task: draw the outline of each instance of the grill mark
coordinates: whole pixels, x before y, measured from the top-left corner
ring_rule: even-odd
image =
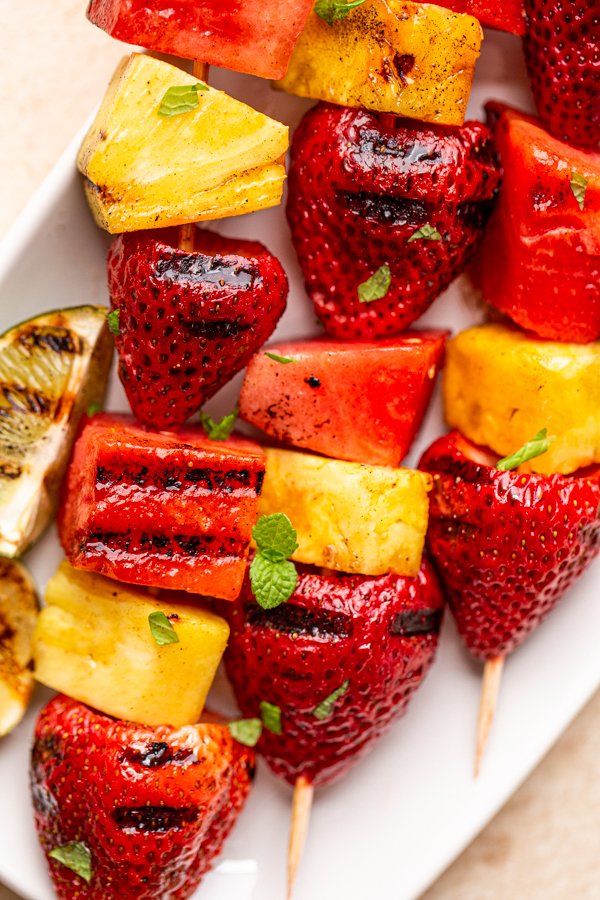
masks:
[[[429,204],[408,198],[400,197],[391,197],[364,191],[358,192],[336,191],[336,196],[339,202],[344,205],[352,212],[362,218],[389,225],[412,225],[418,228],[429,219]]]
[[[157,261],[155,270],[157,279],[163,280],[197,282],[212,284],[224,287],[228,285],[240,289],[246,289],[263,281],[257,275],[257,271],[253,266],[236,262],[228,262],[224,257],[207,256],[200,253],[195,253],[188,255],[182,255],[164,256]]]
[[[96,529],[80,541],[80,552],[86,557],[104,556],[107,551],[119,551],[135,556],[146,556],[150,552],[155,555],[173,559],[184,557],[237,558],[241,557],[245,549],[245,543],[233,537],[224,539],[211,535],[187,535],[179,534],[172,537],[158,533],[151,534],[143,532],[134,538],[131,532],[105,532]]]
[[[486,223],[492,211],[495,200],[495,194],[494,197],[487,200],[466,202],[460,203],[457,208],[456,213],[457,219],[468,227],[475,229],[481,229]]]
[[[397,614],[394,618],[390,626],[390,634],[405,637],[409,637],[439,632],[442,618],[442,609],[418,609],[416,610],[406,610]]]
[[[236,320],[226,319],[218,319],[188,320],[180,319],[180,325],[190,336],[210,340],[224,339],[236,336],[250,330],[251,326],[248,322],[241,322]]]
[[[140,487],[158,486],[169,492],[176,492],[193,484],[209,493],[220,492],[233,495],[238,491],[246,492],[251,489],[258,495],[262,487],[264,472],[253,472],[249,469],[233,469],[222,471],[216,471],[209,467],[178,468],[164,469],[159,472],[151,472],[147,466],[135,466],[127,465],[117,472],[105,466],[97,466],[96,471],[96,489],[101,490],[105,487],[130,483]]]
[[[145,806],[140,808],[126,807],[118,807],[114,809],[112,816],[118,827],[127,832],[152,833],[163,833],[173,830],[181,830],[185,824],[192,824],[198,820],[199,810],[191,807]]]
[[[0,407],[0,417],[6,418],[16,412],[44,416],[52,407],[53,401],[41,393],[9,383],[0,383],[0,392],[9,406],[8,407]]]
[[[197,765],[199,761],[192,750],[186,748],[182,748],[174,752],[171,748],[168,743],[160,741],[152,741],[140,750],[136,750],[129,748],[124,754],[123,759],[128,762],[142,766],[146,768],[158,768],[171,764],[182,765],[188,762]]]
[[[21,476],[23,470],[21,466],[11,463],[0,463],[0,479],[15,480]]]
[[[24,331],[19,335],[18,342],[23,348],[30,350],[34,347],[44,350],[48,350],[60,354],[80,355],[83,349],[83,341],[77,336],[67,329],[62,329],[58,328],[51,331],[47,331],[33,327]]]
[[[248,621],[251,627],[262,628],[267,628],[288,634],[303,634],[314,637],[346,638],[352,635],[352,621],[350,617],[344,614],[320,610],[309,610],[305,608],[288,602],[270,610],[264,609],[254,604],[247,604],[246,609]]]

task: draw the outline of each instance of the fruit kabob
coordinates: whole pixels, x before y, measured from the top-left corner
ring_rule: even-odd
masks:
[[[355,439],[357,410],[348,397],[335,429],[312,426],[326,445],[309,440],[305,447],[349,460],[319,460],[314,472],[310,456],[269,450],[262,500],[266,517],[288,512],[299,546],[290,552],[294,559],[329,570],[296,575],[306,586],[300,602],[292,584],[274,585],[265,600],[257,573],[280,548],[258,546],[241,600],[224,612],[239,628],[251,597],[255,611],[289,602],[267,629],[266,642],[303,620],[302,601],[313,616],[324,595],[335,594],[350,618],[359,595],[369,599],[361,616],[355,614],[352,629],[377,632],[381,650],[379,674],[369,669],[364,684],[349,664],[344,698],[335,684],[328,699],[319,695],[328,685],[328,677],[293,703],[287,681],[265,701],[270,668],[252,667],[243,652],[227,667],[243,711],[256,723],[266,704],[282,729],[296,716],[306,730],[302,744],[307,755],[343,726],[349,740],[342,765],[334,762],[340,742],[333,736],[327,759],[300,767],[297,755],[288,762],[288,780],[296,784],[288,879],[291,889],[305,831],[312,787],[340,775],[403,710],[434,656],[442,601],[430,568],[421,569],[424,485],[401,471],[368,467],[358,505],[365,510],[387,503],[383,521],[369,513],[355,530],[348,521],[342,543],[330,518],[323,521],[322,532],[311,536],[312,498],[318,495],[340,514],[358,499],[352,492],[357,462],[398,466],[410,444],[430,396],[444,341],[443,334],[415,335],[378,345],[365,343],[347,353],[338,343],[298,364],[297,350],[254,355],[252,371],[285,368],[297,382],[307,364],[316,368],[302,379],[305,395],[296,397],[296,423],[303,398],[316,416],[337,406],[336,372],[359,371],[359,386],[368,396],[373,387],[374,367],[385,374],[378,408],[364,404],[362,421],[372,414],[387,430],[360,450]],[[320,5],[309,17],[279,88],[373,110],[338,108],[347,128],[364,134],[364,165],[347,172],[345,190],[355,220],[367,225],[383,259],[372,261],[362,245],[363,265],[351,285],[370,323],[384,317],[383,327],[341,334],[366,339],[399,332],[417,318],[462,268],[481,233],[500,180],[487,130],[479,123],[462,126],[482,29],[474,18],[419,4],[386,4],[373,0],[329,13]],[[119,372],[137,418],[149,425],[178,426],[233,373],[227,350],[234,349],[241,369],[255,347],[268,337],[268,321],[253,348],[236,339],[232,324],[227,335],[212,325],[207,299],[208,265],[188,273],[187,247],[172,251],[173,237],[146,232],[117,238],[109,255],[111,304],[118,321]],[[305,214],[297,186],[315,192],[314,177],[293,159],[288,210],[295,240],[293,213]],[[258,746],[279,772],[291,750],[289,735],[276,736],[266,726]],[[339,149],[348,136],[337,123],[319,122],[316,135],[340,134],[331,155],[335,164],[348,164]],[[386,306],[398,306],[389,325],[376,302],[389,291],[376,283],[389,277],[393,287]],[[198,372],[188,372],[200,339],[205,361],[201,389],[192,386]],[[359,54],[374,77],[347,80]],[[344,646],[352,653],[351,639],[326,648],[339,671]],[[209,362],[216,349],[226,353],[224,363],[213,380]],[[285,415],[270,402],[267,415],[275,431]],[[431,61],[444,59],[444,76],[432,78]],[[312,710],[336,705],[334,718],[314,716]],[[64,546],[83,545],[76,527]],[[326,71],[322,61],[340,59],[339,71]],[[249,377],[245,383],[260,401],[261,388]],[[371,679],[374,700],[359,702]],[[259,692],[243,692],[249,672]],[[397,122],[396,114],[434,123]],[[399,301],[404,288],[410,295],[407,312]],[[94,533],[92,508],[84,531]],[[214,237],[200,236],[204,247],[214,246]],[[403,390],[403,414],[393,390]],[[329,476],[338,491],[323,490]],[[230,660],[236,658],[236,638],[232,639]],[[378,553],[372,547],[375,536],[384,548]],[[355,48],[353,61],[348,55],[349,38]],[[230,293],[239,302],[239,282]],[[383,631],[376,621],[386,611]],[[309,628],[307,647],[316,641]],[[411,193],[411,180],[423,182]],[[167,552],[180,552],[169,542]]]
[[[201,711],[228,637],[227,623],[198,604],[160,593],[160,586],[233,599],[241,587],[265,464],[259,447],[232,436],[226,446],[206,438],[205,431],[223,439],[230,428],[211,423],[163,434],[139,427],[131,417],[100,415],[91,408],[80,429],[66,481],[59,516],[59,532],[66,553],[76,568],[64,563],[49,585],[31,644],[36,679],[63,693],[49,703],[38,720],[31,762],[31,786],[38,832],[59,897],[189,897],[218,853],[248,794],[254,770],[254,752],[235,739],[231,729]],[[151,57],[133,54],[120,65],[78,156],[88,199],[98,223],[112,233],[132,232],[111,248],[110,271],[126,266],[129,291],[103,320],[119,343],[120,373],[139,419],[154,428],[179,426],[234,374],[269,335],[285,307],[287,280],[279,262],[256,242],[238,242],[196,230],[194,222],[266,208],[280,202],[288,129],[206,85],[206,69],[196,61],[193,76]],[[276,55],[285,55],[285,42],[273,40],[272,75],[278,74]],[[142,373],[151,389],[136,406]],[[265,17],[249,17],[256,41]],[[301,28],[302,4],[297,4],[297,29]],[[148,589],[123,588],[114,579]]]
[[[600,548],[600,215],[600,154],[574,148],[551,136],[535,118],[492,102],[487,106],[504,170],[503,190],[471,272],[485,300],[530,331],[524,333],[511,324],[493,324],[470,329],[449,343],[444,388],[446,420],[457,430],[433,443],[419,464],[434,477],[428,545],[446,588],[458,629],[470,653],[485,664],[477,739],[476,768],[478,772],[493,717],[504,659],[532,632],[597,556]]]

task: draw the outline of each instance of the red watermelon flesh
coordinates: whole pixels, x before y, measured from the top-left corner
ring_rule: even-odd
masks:
[[[471,273],[485,300],[523,327],[546,339],[586,343],[600,338],[600,154],[574,148],[550,135],[537,119],[496,103],[490,103],[487,107],[504,173],[502,190],[482,242],[473,260]],[[579,202],[573,189],[576,178],[586,185]]]
[[[458,13],[463,13],[471,15],[478,19],[482,25],[520,35],[525,34],[525,16],[523,0],[436,0],[436,5],[444,7]]]
[[[226,441],[209,441],[201,428],[190,426],[175,432],[151,432],[136,424],[130,415],[100,414],[88,419],[77,440],[64,484],[58,522],[61,542],[71,565],[128,583],[188,591],[229,600],[235,599],[241,588],[265,468],[264,456],[258,444],[232,436]]]
[[[86,13],[90,21],[117,39],[152,50],[190,59],[197,59],[212,65],[277,80],[285,75],[292,51],[313,6],[313,0],[290,0],[286,3],[231,0],[110,0],[91,0]]]
[[[253,357],[247,369],[240,397],[240,416],[275,439],[331,457],[375,465],[398,466],[408,451],[425,414],[442,360],[447,333],[442,331],[413,331],[400,337],[376,342],[350,342],[327,339],[271,344]],[[280,363],[266,353],[293,361]]]

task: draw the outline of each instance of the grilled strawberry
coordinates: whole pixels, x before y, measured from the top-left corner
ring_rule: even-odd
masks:
[[[300,566],[297,587],[288,602],[273,609],[262,609],[253,597],[248,579],[236,604],[226,610],[231,626],[231,636],[225,659],[227,672],[243,714],[252,717],[258,715],[261,702],[273,704],[281,710],[281,735],[264,728],[258,746],[272,770],[293,785],[301,775],[317,786],[342,776],[405,709],[434,659],[444,600],[431,568],[426,562],[415,579],[391,575],[373,577],[317,572]]]
[[[595,149],[600,146],[600,77],[598,73],[598,55],[600,43],[600,20],[597,0],[525,0],[525,10],[528,23],[524,40],[525,56],[533,94],[539,115],[551,133],[563,141]]]
[[[150,728],[110,718],[60,694],[43,709],[36,726],[31,763],[31,786],[36,826],[59,898],[66,900],[156,900],[161,897],[179,900],[190,897],[220,850],[248,795],[254,770],[254,753],[232,739],[227,728],[217,724],[201,724],[176,730],[168,726]],[[80,863],[73,868],[60,861],[71,848]]]
[[[450,605],[465,644],[476,658],[484,660],[512,652],[552,609],[575,580],[589,566],[600,550],[600,466],[589,467],[572,476],[530,474],[496,469],[497,457],[471,443],[455,431],[434,442],[421,458],[420,467],[433,474],[434,482],[430,497],[429,548],[448,593]]]
[[[457,128],[429,125],[370,112],[320,103],[305,115],[293,138],[287,210],[292,236],[309,294],[328,333],[338,338],[370,339],[399,333],[417,319],[463,268],[489,215],[500,180],[489,131],[478,121]]]
[[[194,229],[194,252],[178,249],[178,229],[159,229],[119,235],[108,253],[108,276],[112,307],[119,312],[116,342],[119,358],[119,374],[134,413],[141,422],[155,428],[167,428],[180,425],[246,365],[252,355],[270,336],[285,308],[288,286],[286,275],[279,261],[259,243],[226,238],[206,230]]]
[[[210,441],[200,427],[189,426],[176,433],[151,433],[125,415],[99,414],[87,421],[77,440],[64,484],[58,520],[59,534],[66,556],[73,566],[133,584],[182,590],[227,599],[235,599],[241,587],[265,469],[264,455],[257,444],[233,436],[226,441]]]

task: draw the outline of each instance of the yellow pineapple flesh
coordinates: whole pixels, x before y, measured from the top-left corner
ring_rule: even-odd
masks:
[[[523,470],[544,473],[569,473],[581,467],[600,462],[600,342],[586,344],[562,343],[537,339],[517,329],[494,324],[471,328],[455,336],[447,346],[443,386],[446,419],[449,425],[458,429],[473,442],[490,448],[501,457],[509,455],[544,428],[556,438],[547,451],[522,466]]]
[[[395,0],[368,0],[331,25],[313,12],[294,50],[286,76],[275,85],[290,93],[352,107],[359,107],[437,123],[459,125],[463,123],[483,34],[479,21],[469,15],[453,13],[436,5]]]
[[[198,722],[209,690],[227,642],[230,629],[224,620],[196,603],[184,602],[177,593],[155,598],[144,590],[122,585],[101,576],[77,570],[64,561],[47,586],[45,607],[41,612],[34,636],[34,674],[38,681],[112,716],[151,725],[168,724],[178,727]],[[180,641],[164,645],[157,644],[150,627],[149,616],[153,613],[165,613]]]
[[[32,638],[38,613],[38,605],[36,593],[32,580],[23,566],[16,562],[0,558],[0,737],[8,734],[21,720],[26,710],[33,689],[34,681],[30,666],[32,649]]]
[[[296,561],[353,573],[376,575],[391,572],[409,576],[416,575],[420,567],[428,516],[428,494],[431,484],[430,476],[418,471],[371,466],[325,458],[293,451],[267,448],[265,480],[259,506],[259,516],[281,512],[288,515],[297,533],[298,547],[291,558]]]
[[[133,54],[121,62],[114,75],[98,114],[80,149],[78,166],[84,176],[87,197],[98,224],[112,233],[175,225],[242,214],[276,205],[280,202],[285,175],[282,158],[288,148],[288,128],[210,86],[197,91],[198,107],[178,115],[163,117],[157,112],[168,88],[198,84],[198,80],[182,70],[150,56]]]

